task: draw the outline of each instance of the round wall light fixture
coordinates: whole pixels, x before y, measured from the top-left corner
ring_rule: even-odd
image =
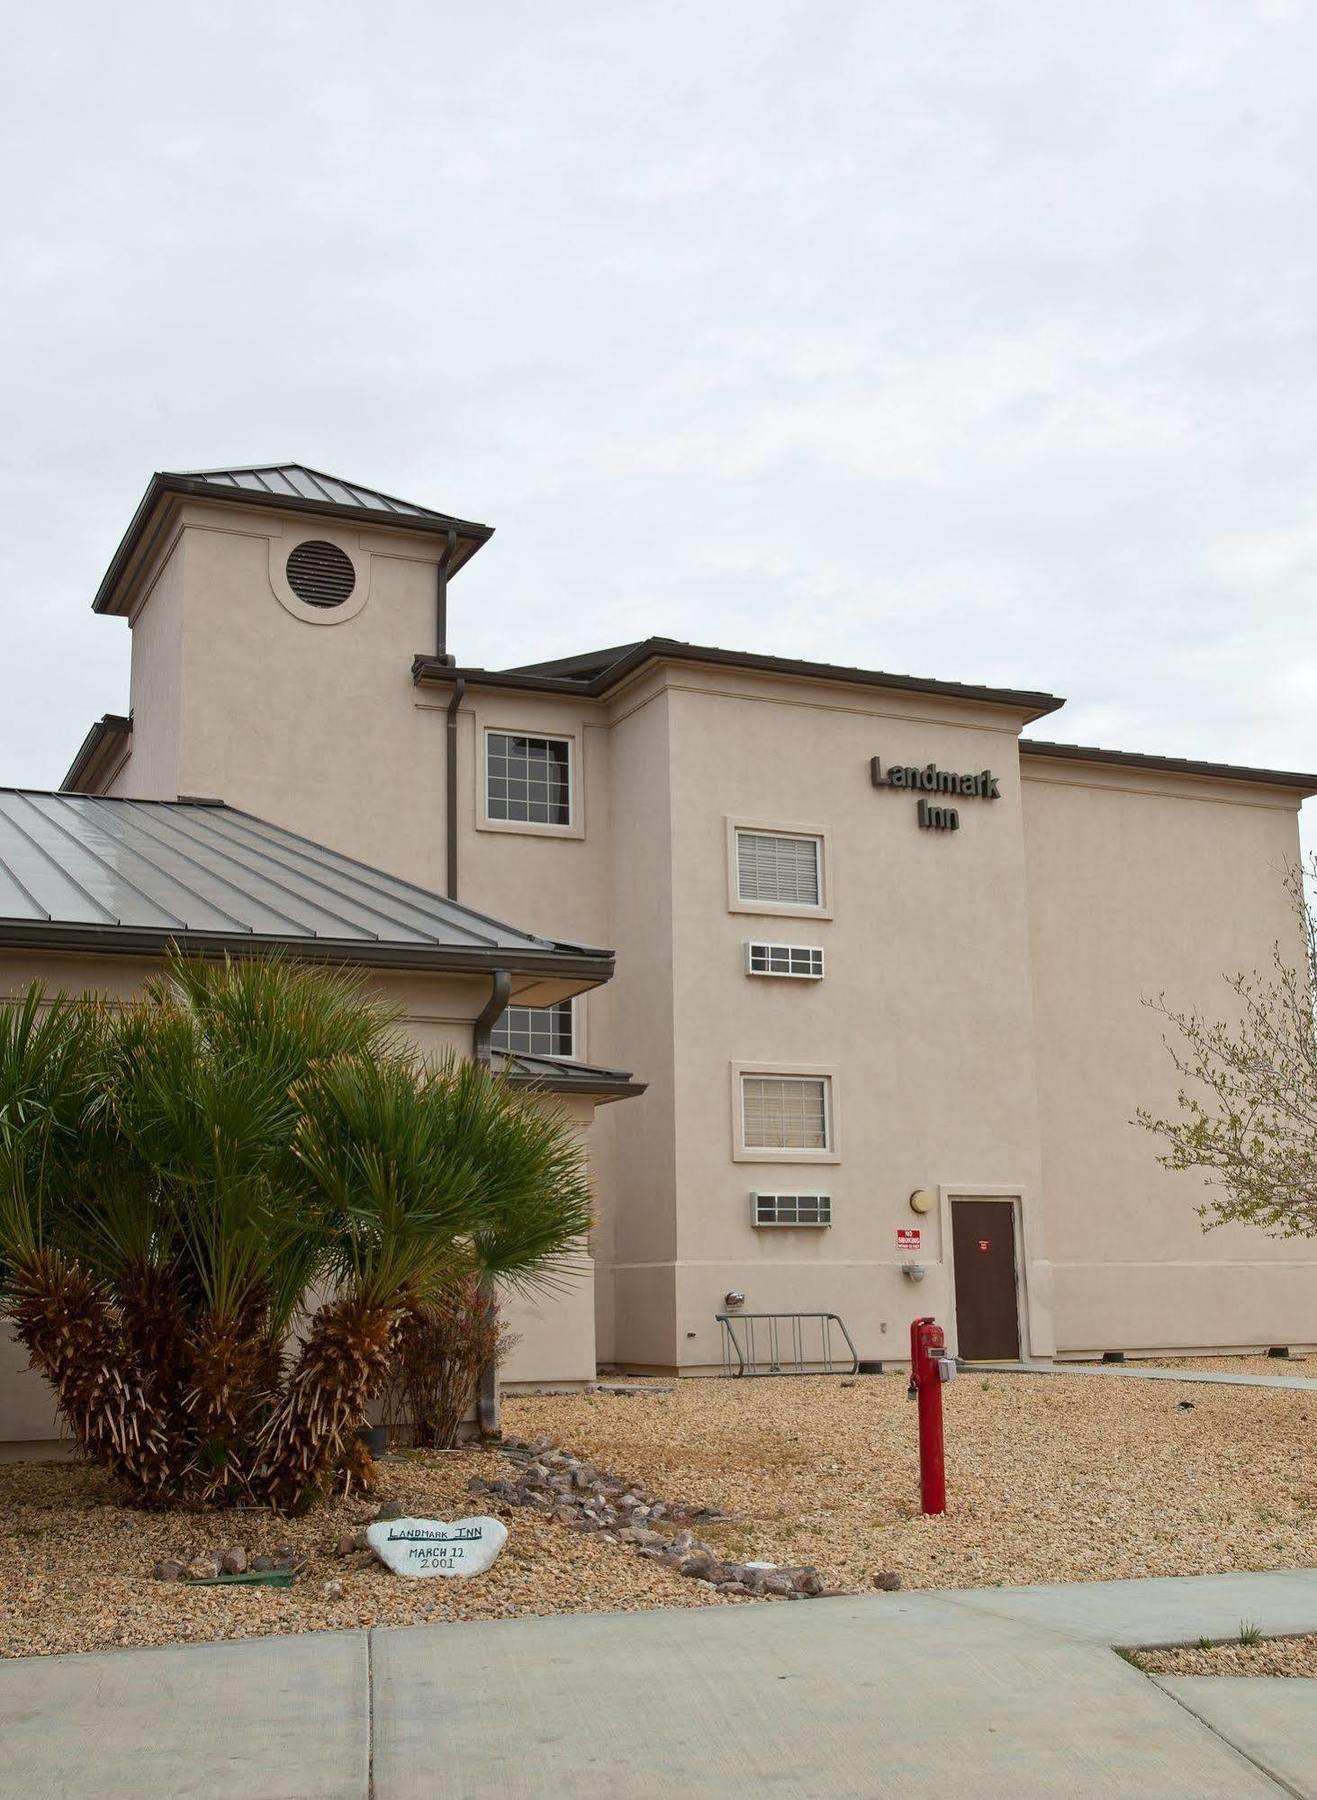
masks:
[[[909,1200],[910,1209],[917,1214],[923,1215],[932,1211],[936,1204],[936,1197],[929,1189],[918,1189],[911,1193]]]

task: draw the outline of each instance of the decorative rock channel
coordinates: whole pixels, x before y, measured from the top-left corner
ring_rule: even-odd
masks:
[[[515,1479],[472,1479],[467,1493],[549,1514],[570,1529],[598,1534],[603,1541],[629,1544],[637,1555],[659,1561],[688,1577],[726,1593],[797,1600],[829,1593],[820,1571],[810,1566],[792,1567],[722,1560],[712,1546],[700,1540],[690,1526],[726,1519],[732,1515],[710,1508],[652,1498],[635,1485],[553,1445],[550,1440],[504,1439],[501,1452],[519,1471]]]
[[[189,1560],[165,1559],[155,1564],[153,1574],[157,1580],[212,1583],[226,1577],[233,1578],[286,1572],[294,1577],[302,1570],[302,1560],[290,1545],[278,1546],[273,1556],[260,1554],[250,1559],[243,1547],[207,1551]]]

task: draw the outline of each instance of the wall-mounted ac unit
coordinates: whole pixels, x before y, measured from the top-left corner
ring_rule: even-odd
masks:
[[[757,1227],[825,1227],[831,1224],[831,1196],[827,1194],[788,1194],[751,1192],[752,1224]]]
[[[783,977],[796,979],[821,980],[824,974],[824,953],[821,947],[748,941],[744,944],[746,975]]]

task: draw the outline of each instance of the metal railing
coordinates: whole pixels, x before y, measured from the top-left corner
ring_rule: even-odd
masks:
[[[841,1317],[834,1313],[723,1313],[715,1315],[721,1327],[723,1375],[730,1378],[841,1373],[854,1375],[859,1369],[858,1353]],[[847,1345],[848,1356],[833,1353],[833,1326]]]

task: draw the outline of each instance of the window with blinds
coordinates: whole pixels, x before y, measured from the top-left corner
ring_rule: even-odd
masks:
[[[829,1078],[743,1074],[741,1080],[742,1138],[746,1150],[778,1149],[828,1151],[830,1146]]]
[[[571,822],[570,740],[490,731],[486,733],[486,807],[489,820],[568,826]]]
[[[818,908],[822,903],[821,841],[817,836],[780,834],[737,828],[736,835],[737,894],[740,901]]]
[[[822,979],[824,972],[824,954],[821,947],[800,946],[761,942],[747,942],[745,946],[747,974],[817,980]]]
[[[799,1195],[755,1192],[751,1194],[753,1224],[757,1227],[826,1227],[831,1225],[831,1196],[826,1194]]]
[[[570,1059],[574,1054],[574,1024],[573,1001],[567,1000],[546,1007],[508,1006],[494,1023],[490,1040],[493,1048],[506,1053]]]

